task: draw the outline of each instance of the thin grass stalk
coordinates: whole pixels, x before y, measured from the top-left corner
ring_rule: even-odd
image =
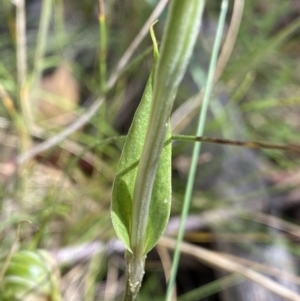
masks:
[[[26,31],[26,21],[25,4],[25,0],[20,0],[16,2],[16,31],[17,39],[16,37],[17,50],[16,48],[17,56],[17,61],[18,79],[18,83],[20,89],[24,83],[25,77],[26,79],[27,69],[27,61],[26,36],[27,38]]]
[[[45,52],[47,40],[47,35],[49,27],[52,8],[52,4],[53,0],[44,0],[42,5],[42,9],[40,19],[35,56],[34,65],[31,82],[28,86],[21,90],[20,97],[26,125],[30,132],[34,129],[33,99],[34,89],[36,85],[39,81],[41,76],[42,71],[43,59]]]
[[[243,14],[244,6],[244,0],[235,0],[234,3],[232,16],[227,36],[226,38],[221,52],[217,63],[215,72],[214,77],[214,82],[217,82],[224,70],[227,64],[233,50],[239,29],[241,22]]]
[[[3,263],[2,261],[2,266],[0,270],[0,284],[3,280],[3,276],[4,277],[8,267],[11,259],[14,253],[18,243],[20,234],[20,222],[17,226],[16,234],[14,240],[12,244],[4,261]]]
[[[63,0],[55,0],[54,15],[54,19],[55,37],[57,42],[57,46],[59,50],[62,50],[66,42],[66,31],[64,21],[64,5]]]
[[[237,273],[233,273],[229,275],[211,282],[193,290],[183,295],[178,298],[178,301],[191,301],[204,299],[225,289],[236,285],[244,281],[244,278],[237,274]]]
[[[97,281],[96,279],[99,275],[99,267],[104,264],[104,257],[102,252],[100,252],[94,254],[91,259],[85,279],[85,296],[84,301],[91,301],[95,300],[96,292],[96,285]],[[103,269],[101,269],[101,273],[103,273]]]
[[[239,141],[227,139],[218,138],[201,136],[176,135],[172,135],[172,140],[180,141],[193,142],[202,142],[220,144],[225,145],[229,145],[243,147],[254,149],[268,149],[284,151],[294,153],[300,153],[300,145],[288,144],[282,144],[268,143],[256,141]]]
[[[25,82],[27,75],[27,49],[26,45],[27,41],[26,23],[25,0],[20,0],[16,2],[16,42],[17,66],[18,88],[19,101],[21,109],[25,121],[23,124],[22,135],[20,141],[20,152],[27,151],[31,145],[31,141],[28,127],[26,121],[28,119],[30,119],[31,113],[31,108],[28,102],[28,96],[25,84]]]
[[[21,144],[20,142],[21,148],[21,153],[25,150],[27,150],[29,145],[30,145],[30,138],[28,130],[24,121],[24,119],[15,106],[13,100],[10,96],[4,89],[0,84],[0,96],[2,99],[3,104],[11,118],[17,131],[20,138]]]
[[[201,147],[201,142],[195,144],[193,151],[192,159],[189,173],[187,187],[185,193],[183,208],[181,218],[180,226],[174,255],[172,268],[170,281],[169,281],[167,290],[166,301],[171,301],[172,289],[175,283],[180,255],[181,244],[183,239],[185,225],[187,217],[189,210],[192,194],[198,159]],[[219,51],[227,12],[228,6],[228,0],[223,0],[221,6],[221,10],[219,18],[217,31],[208,73],[206,88],[204,94],[203,105],[200,113],[196,136],[202,136],[204,129],[205,122],[208,108],[209,100],[212,89],[214,74]]]
[[[45,53],[47,41],[47,35],[49,28],[51,16],[53,0],[44,0],[42,4],[42,9],[40,19],[37,41],[35,56],[35,63],[33,72],[34,84],[39,81],[41,75],[43,63],[43,60]]]
[[[106,88],[107,66],[106,62],[107,54],[107,37],[106,22],[105,11],[104,0],[99,0],[99,13],[98,17],[99,23],[99,32],[100,36],[99,37],[99,69],[100,87],[100,91],[102,94],[105,92]]]

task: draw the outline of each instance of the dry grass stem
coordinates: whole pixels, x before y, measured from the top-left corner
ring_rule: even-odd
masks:
[[[230,272],[235,272],[256,283],[262,286],[272,292],[288,300],[295,301],[300,301],[300,296],[296,293],[276,282],[262,275],[243,265],[229,259],[215,252],[207,250],[203,248],[198,246],[194,246],[187,243],[182,243],[181,250],[182,252],[191,256],[210,266]],[[170,249],[174,249],[177,241],[171,238],[163,237],[159,240],[159,245],[164,246]]]
[[[251,269],[261,272],[265,274],[269,274],[270,276],[274,276],[280,279],[287,280],[297,285],[300,285],[300,277],[296,275],[286,272],[281,269],[275,267],[249,260],[249,259],[242,258],[225,253],[218,253],[221,255],[235,262],[237,262],[246,266],[251,267]]]
[[[214,77],[214,82],[218,81],[225,68],[232,53],[236,40],[240,25],[242,18],[244,6],[244,0],[235,0],[234,3],[233,12],[231,20],[229,27],[228,33],[225,40],[221,53],[220,53],[215,72]]]
[[[26,21],[25,4],[25,0],[17,0],[15,1],[16,9],[16,41],[17,46],[16,48],[17,60],[17,64],[18,84],[20,89],[23,85],[26,77],[27,71],[27,58],[26,43],[27,41],[26,36],[27,38],[26,31]]]
[[[157,251],[160,258],[161,262],[164,272],[166,283],[169,281],[170,277],[171,270],[172,266],[172,263],[170,255],[166,248],[158,245],[157,247],[156,245],[156,251]],[[173,288],[172,296],[172,300],[175,301],[177,300],[177,296],[176,287],[175,285]]]
[[[64,140],[87,123],[89,122],[92,117],[96,114],[98,110],[104,102],[104,98],[98,98],[76,121],[67,127],[62,131],[58,134],[41,143],[33,148],[27,152],[17,157],[16,162],[18,165],[22,165],[27,161],[33,158],[40,153],[49,149],[56,145]]]
[[[107,275],[107,282],[105,287],[104,296],[104,301],[112,301],[116,299],[116,297],[118,290],[118,267],[113,264],[114,263],[109,262],[109,265]]]
[[[218,81],[231,55],[236,39],[242,17],[244,4],[244,0],[235,0],[234,4],[234,8],[228,32],[217,63],[215,72],[214,77],[214,84]],[[201,89],[198,94],[191,98],[185,102],[174,111],[171,117],[172,133],[175,134],[181,132],[195,115],[197,111],[197,109],[201,104],[204,95],[204,91],[205,90]]]
[[[257,222],[268,225],[269,226],[286,232],[293,235],[294,236],[300,238],[300,226],[299,226],[295,224],[284,220],[275,216],[268,215],[260,212],[256,212],[253,214],[251,214],[245,217]]]

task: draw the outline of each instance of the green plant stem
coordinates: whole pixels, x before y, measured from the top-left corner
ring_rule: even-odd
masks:
[[[187,187],[185,192],[184,203],[181,218],[180,226],[174,255],[170,279],[168,285],[166,299],[167,301],[171,300],[173,286],[175,282],[178,266],[180,255],[180,249],[183,238],[184,232],[184,228],[186,221],[190,205],[194,183],[195,176],[196,172],[197,162],[201,147],[201,143],[196,143],[193,150],[192,160],[189,173]],[[211,59],[208,74],[207,83],[204,96],[202,109],[201,109],[197,131],[197,136],[202,136],[204,129],[210,95],[211,94],[214,72],[219,51],[220,47],[221,41],[228,5],[228,0],[222,0],[221,9],[218,26]]]
[[[107,45],[107,35],[106,24],[105,11],[104,0],[99,0],[99,17],[98,15],[99,23],[99,31],[100,35],[99,40],[99,65],[100,85],[100,92],[104,94],[106,87],[107,67],[106,63]]]
[[[159,160],[165,140],[168,127],[168,123],[175,95],[179,84],[184,74],[192,52],[198,33],[204,1],[195,0],[185,1],[179,0],[173,0],[171,4],[166,27],[162,42],[161,53],[157,67],[154,73],[154,83],[153,96],[146,135],[142,153],[139,163],[136,179],[133,197],[133,210],[131,224],[130,241],[132,253],[132,258],[130,258],[130,273],[128,281],[131,291],[138,290],[143,277],[144,272],[143,268],[145,257],[145,245],[147,222],[153,186],[157,170]]]
[[[141,286],[142,279],[144,275],[145,256],[138,257],[128,251],[127,250],[125,254],[126,264],[126,284],[125,293],[123,299],[123,301],[133,301],[137,300],[139,291]]]
[[[201,8],[198,0],[194,0],[189,2],[178,0],[174,0],[172,4],[169,23],[168,23],[162,46],[162,50],[159,61],[154,80],[154,92],[146,137],[144,146],[138,170],[134,194],[133,205],[132,233],[131,237],[132,249],[136,256],[141,257],[144,255],[144,244],[149,204],[151,199],[151,194],[158,163],[164,142],[166,134],[168,122],[173,102],[174,95],[185,70],[187,58],[182,58],[185,54],[190,42],[190,31],[195,31],[194,27],[200,26],[193,20],[199,18]],[[180,41],[183,45],[179,47],[174,52],[174,45],[180,45]],[[188,24],[181,24],[187,20],[191,21]],[[181,31],[184,26],[186,32]],[[186,38],[182,42],[182,37]],[[191,53],[191,48],[189,52],[189,57]]]

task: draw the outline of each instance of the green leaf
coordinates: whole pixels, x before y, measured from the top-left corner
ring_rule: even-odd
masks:
[[[113,187],[111,212],[113,225],[118,237],[121,239],[127,249],[131,252],[130,236],[131,230],[132,209],[134,189],[136,180],[137,170],[145,138],[150,111],[150,106],[152,99],[152,89],[153,79],[152,72],[147,84],[140,104],[136,112],[127,136],[118,167]],[[165,144],[161,157],[155,181],[149,210],[149,214],[147,222],[146,237],[144,244],[144,255],[154,247],[165,228],[169,217],[171,201],[171,131],[169,126]]]
[[[160,237],[163,233],[166,227],[167,223],[169,219],[171,204],[171,156],[172,147],[171,140],[171,129],[169,123],[169,127],[167,132],[165,144],[160,158],[160,162],[158,168],[154,184],[150,206],[149,213],[147,228],[146,232],[145,253],[146,254],[155,246]]]
[[[43,250],[28,251],[24,250],[13,254],[3,278],[0,284],[0,300],[6,301],[7,300],[11,301],[24,300],[36,300],[39,296],[39,298],[43,297],[50,301],[61,301],[61,298],[59,290],[57,269],[55,261],[49,253]]]

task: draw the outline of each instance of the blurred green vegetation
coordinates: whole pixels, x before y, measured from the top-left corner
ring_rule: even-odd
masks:
[[[36,62],[37,37],[41,26],[39,22],[41,7],[46,1],[26,0],[26,55],[27,69],[24,80],[20,85],[20,64],[17,60],[17,29],[18,11],[12,1],[1,0],[0,23],[0,177],[1,184],[0,223],[1,258],[5,257],[11,249],[15,238],[17,225],[22,225],[16,246],[21,249],[44,248],[50,250],[59,249],[66,246],[99,240],[105,243],[115,237],[109,215],[112,183],[124,141],[121,135],[126,134],[136,107],[141,97],[151,66],[152,57],[148,54],[151,41],[149,36],[141,43],[127,67],[116,83],[106,94],[106,102],[85,126],[58,145],[42,153],[17,168],[15,161],[19,155],[58,133],[82,115],[95,99],[100,96],[98,7],[96,1],[53,1],[43,58]],[[278,0],[266,1],[246,1],[242,20],[235,45],[226,68],[215,86],[210,118],[206,127],[206,134],[234,139],[296,144],[300,144],[300,91],[299,87],[300,71],[299,41],[300,29],[299,4],[294,0],[282,1]],[[158,1],[152,0],[113,0],[104,2],[107,31],[107,64],[108,76],[112,75],[121,57],[136,36]],[[192,63],[179,91],[174,110],[193,97],[204,84],[219,10],[219,2],[207,1],[202,29],[200,33]],[[222,164],[223,156],[210,156],[211,147],[199,157],[199,181],[192,204],[192,213],[200,214],[209,209],[219,209],[226,204],[226,196],[217,195],[214,189],[215,171]],[[266,181],[299,172],[299,155],[270,150],[259,150],[253,158],[259,166],[255,173],[244,173],[234,185],[247,185],[249,179],[259,177]],[[180,212],[191,148],[190,143],[174,142],[174,166],[172,215],[176,216]],[[114,268],[109,268],[105,259],[99,257],[96,266],[101,265],[102,273],[83,263],[81,278],[84,283],[86,271],[91,283],[87,283],[79,294],[90,296],[83,300],[98,300],[89,288],[104,292],[103,283],[110,283],[108,274]],[[141,300],[163,299],[164,291],[157,279],[163,283],[164,279],[160,268],[159,277],[149,274],[141,293]],[[180,132],[194,134],[194,121],[192,115]],[[156,27],[157,37],[161,37],[166,15],[164,11]],[[242,199],[252,199],[261,195],[258,190],[238,196]],[[270,187],[270,194],[288,193],[288,188]],[[58,105],[54,114],[49,116],[49,99]],[[67,267],[61,275],[70,281],[72,267]],[[71,106],[63,109],[59,106],[67,97],[71,98]],[[148,270],[157,270],[157,260],[149,263]],[[122,270],[121,258],[114,258],[115,265]],[[33,115],[34,128],[30,127],[28,111]],[[41,78],[37,77],[36,67],[40,63]],[[27,112],[25,106],[26,98],[31,102]],[[298,247],[295,243],[293,252],[299,254]],[[235,135],[241,117],[240,131]],[[238,116],[234,125],[233,120],[237,110]],[[59,76],[55,73],[60,67],[62,71]],[[295,216],[289,216],[290,221],[295,222]],[[215,292],[222,289],[217,283]],[[66,285],[65,291],[74,287]],[[232,11],[228,15],[228,26]]]

